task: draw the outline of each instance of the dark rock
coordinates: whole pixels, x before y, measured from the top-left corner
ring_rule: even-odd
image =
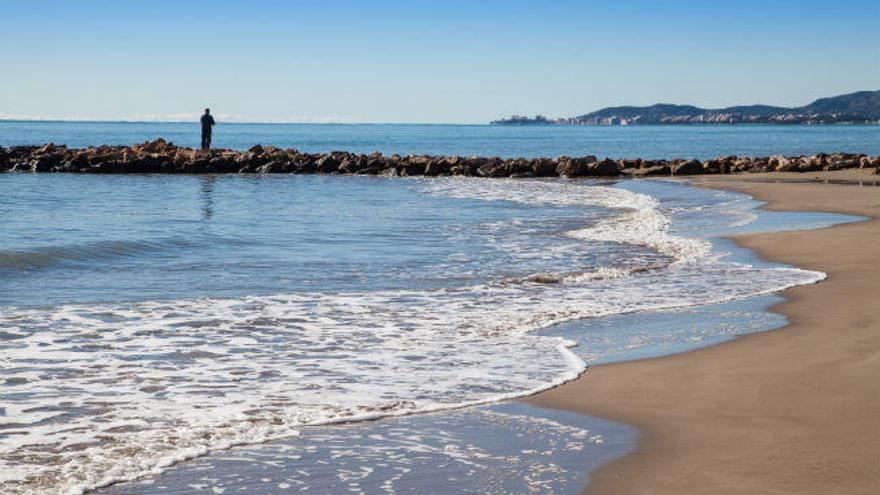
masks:
[[[44,156],[39,156],[34,159],[30,161],[30,170],[33,172],[46,172],[50,171],[53,167],[59,164],[60,160],[55,157],[51,155],[42,155]]]
[[[48,143],[36,150],[35,154],[41,155],[45,155],[49,154],[54,153],[57,149],[56,145],[53,144],[55,143]]]
[[[720,173],[721,167],[722,162],[723,164],[723,159],[708,159],[703,164],[704,172],[709,173]]]
[[[775,171],[782,172],[786,172],[797,171],[797,163],[784,156],[778,155],[769,158],[768,166],[770,170]]]
[[[451,160],[446,158],[436,158],[429,161],[425,166],[424,175],[429,176],[437,176],[449,173],[452,165],[450,164]],[[459,163],[456,159],[455,164]]]
[[[601,161],[593,163],[589,165],[590,175],[593,175],[601,177],[615,177],[621,175],[621,168],[617,161],[606,158]]]
[[[239,166],[232,157],[222,156],[209,158],[206,167],[206,173],[236,173],[240,167]]]
[[[852,168],[859,168],[862,157],[845,157],[835,160],[830,160],[823,166],[817,164],[813,170],[840,170]]]
[[[702,174],[705,172],[704,168],[703,163],[697,160],[689,160],[672,167],[672,171],[673,175],[691,175]]]
[[[78,152],[80,153],[75,153],[63,164],[68,170],[73,171],[81,171],[88,167],[90,163],[89,158],[87,154],[83,152]]]
[[[543,158],[533,159],[531,163],[533,176],[538,177],[554,177],[558,176],[557,171],[557,163],[550,159]]]
[[[459,162],[459,164],[451,168],[451,173],[456,175],[471,176],[477,175],[477,170],[488,161],[485,158],[473,156],[464,159]]]
[[[301,156],[293,163],[293,167],[296,173],[305,174],[310,174],[318,172],[317,159],[310,156]]]
[[[317,171],[323,173],[332,173],[337,171],[341,163],[331,156],[325,156],[316,161],[315,166]]]
[[[9,161],[7,151],[2,147],[0,147],[0,172],[2,172],[10,169],[12,166]]]
[[[595,169],[590,167],[597,162],[596,156],[586,156],[577,158],[561,157],[557,160],[558,165],[556,171],[559,176],[568,178],[577,177],[581,177],[595,175]]]
[[[508,176],[505,162],[498,158],[494,157],[488,159],[477,169],[476,174],[482,177],[497,178]]]
[[[640,169],[639,175],[643,177],[656,176],[667,176],[671,175],[671,167],[667,164],[662,164],[658,165],[655,165]]]
[[[426,169],[431,159],[430,157],[424,156],[409,156],[401,159],[401,160],[397,168],[401,176],[415,176],[424,175]]]
[[[200,174],[210,173],[210,158],[206,156],[200,156],[193,160],[186,163],[184,169],[185,173]],[[251,172],[253,172],[255,165],[251,165]]]
[[[638,159],[626,160],[628,159],[621,159],[617,161],[617,163],[620,173],[626,175],[626,172],[623,172],[627,169],[637,169],[641,168],[642,160]]]
[[[520,158],[506,161],[506,172],[508,177],[534,177],[533,164],[531,160]]]
[[[283,172],[283,164],[278,161],[272,161],[257,168],[257,173],[262,174],[266,174],[279,173]]]
[[[142,151],[149,153],[164,153],[168,152],[171,146],[162,138],[159,138],[153,141],[145,143],[140,147]]]
[[[743,172],[748,172],[757,168],[758,167],[765,169],[769,169],[771,166],[769,158],[763,161],[744,157],[739,159],[738,159],[731,165],[730,172],[736,173]]]
[[[343,159],[339,165],[338,170],[339,173],[348,174],[356,174],[367,167],[367,158],[363,156],[351,156]]]
[[[509,178],[530,178],[534,177],[534,173],[531,171],[525,171],[521,172],[512,173]]]
[[[365,162],[365,166],[359,169],[356,173],[362,175],[376,175],[386,168],[386,163],[384,159],[380,157],[367,157]]]

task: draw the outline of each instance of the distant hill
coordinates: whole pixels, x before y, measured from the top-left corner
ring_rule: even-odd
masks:
[[[862,91],[840,96],[819,99],[809,105],[802,107],[802,111],[820,113],[833,113],[833,112],[856,115],[861,115],[872,120],[880,120],[880,91]]]
[[[491,122],[498,125],[550,124],[591,125],[672,124],[764,123],[790,124],[807,123],[825,124],[830,123],[863,123],[880,121],[880,91],[863,91],[849,94],[819,99],[805,106],[792,108],[763,105],[736,106],[718,109],[706,109],[690,105],[658,104],[645,107],[629,106],[608,107],[597,111],[575,117],[551,119],[543,116],[529,117],[517,116]]]

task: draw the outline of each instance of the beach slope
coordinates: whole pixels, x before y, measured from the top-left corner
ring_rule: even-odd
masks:
[[[742,236],[734,240],[765,258],[828,273],[828,281],[816,285],[796,287],[783,293],[787,300],[773,309],[786,315],[791,324],[780,330],[746,336],[722,345],[668,357],[595,367],[580,379],[529,399],[534,403],[618,420],[637,426],[643,434],[637,451],[592,473],[589,494],[880,494],[880,313],[877,309],[880,285],[880,187],[786,182],[783,177],[723,176],[695,179],[698,185],[740,190],[768,203],[766,209],[838,212],[868,216],[872,220],[817,230]]]

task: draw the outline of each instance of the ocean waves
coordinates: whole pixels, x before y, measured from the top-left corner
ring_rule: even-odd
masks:
[[[25,271],[42,269],[60,264],[73,262],[88,263],[136,256],[166,250],[174,250],[191,247],[195,245],[194,241],[181,238],[167,238],[163,239],[134,241],[128,240],[104,240],[87,243],[58,246],[42,246],[21,250],[0,251],[0,270],[17,271]]]
[[[575,240],[610,243],[635,256],[627,265],[585,269],[581,266],[509,280],[505,278],[457,287],[362,291],[310,291],[262,296],[57,306],[50,309],[4,308],[0,316],[0,333],[15,336],[1,341],[3,380],[0,384],[0,483],[5,493],[26,494],[46,492],[75,493],[159,471],[180,460],[233,446],[300,434],[302,427],[461,407],[532,394],[575,378],[585,367],[565,339],[535,335],[535,331],[566,321],[626,313],[692,306],[747,297],[821,280],[824,274],[791,268],[759,268],[718,258],[706,240],[680,237],[670,232],[670,221],[653,198],[618,188],[574,182],[506,181],[441,179],[416,183],[428,195],[568,207],[580,205],[611,209],[614,215],[561,234],[560,243]],[[646,246],[663,254],[640,258]]]

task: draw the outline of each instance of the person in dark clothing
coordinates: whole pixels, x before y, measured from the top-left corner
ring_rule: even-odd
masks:
[[[201,148],[205,150],[209,149],[211,147],[212,127],[214,126],[215,122],[213,118],[210,114],[210,109],[206,108],[204,113],[201,118]]]

